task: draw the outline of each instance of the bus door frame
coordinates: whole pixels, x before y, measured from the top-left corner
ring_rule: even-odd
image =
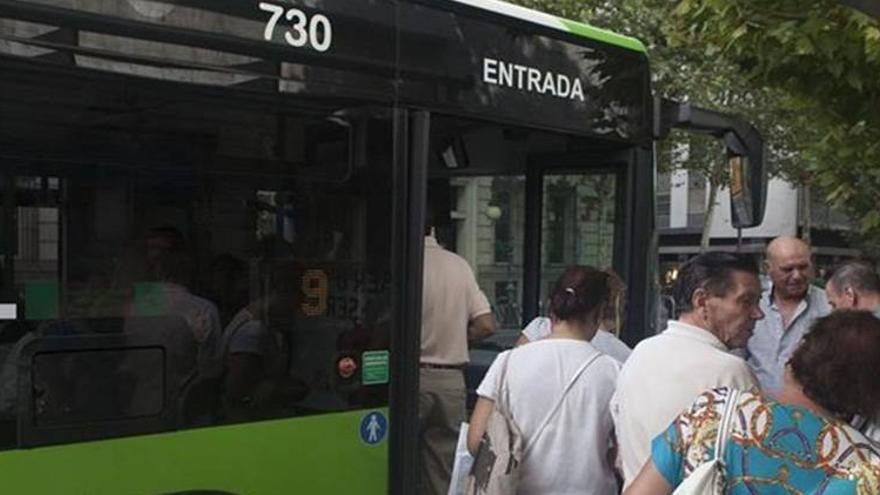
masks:
[[[576,174],[611,173],[617,176],[616,191],[615,244],[612,265],[627,284],[627,324],[620,338],[632,345],[653,332],[653,319],[649,317],[652,305],[650,295],[653,291],[648,286],[652,279],[649,272],[653,265],[648,258],[655,241],[654,228],[654,170],[652,149],[634,145],[623,149],[611,151],[576,151],[568,153],[541,154],[529,157],[526,173],[526,215],[524,256],[523,325],[538,315],[540,301],[543,194],[543,180],[546,175],[571,173]]]
[[[389,394],[390,417],[388,483],[388,493],[392,495],[407,495],[417,492],[419,469],[419,438],[418,415],[419,365],[421,345],[421,323],[425,204],[429,153],[431,112],[396,107],[393,111],[393,138],[392,275],[392,303],[391,374]]]

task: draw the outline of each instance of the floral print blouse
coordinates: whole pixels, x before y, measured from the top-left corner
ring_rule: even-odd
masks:
[[[822,417],[803,407],[782,404],[754,391],[739,394],[735,419],[725,455],[728,495],[743,495],[807,494],[812,495],[880,495],[880,448],[844,422]],[[724,411],[730,389],[720,388],[702,394],[690,408],[675,419],[666,430],[652,441],[652,459],[657,469],[674,488],[698,466],[713,458],[718,425]]]

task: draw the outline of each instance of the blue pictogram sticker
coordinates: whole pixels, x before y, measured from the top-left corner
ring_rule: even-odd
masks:
[[[362,441],[370,445],[375,445],[380,443],[386,437],[388,423],[384,414],[378,411],[373,411],[366,414],[363,418],[360,425],[360,434]]]

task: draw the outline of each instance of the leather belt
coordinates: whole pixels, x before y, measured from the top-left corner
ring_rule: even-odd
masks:
[[[464,371],[468,364],[447,364],[425,363],[420,363],[419,367],[423,369],[434,369],[453,370],[457,370]]]

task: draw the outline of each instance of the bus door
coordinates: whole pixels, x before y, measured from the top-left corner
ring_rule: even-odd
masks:
[[[525,323],[546,310],[541,303],[546,297],[549,286],[567,265],[586,264],[602,268],[616,268],[627,281],[634,216],[631,177],[638,161],[650,155],[641,155],[631,148],[615,147],[597,140],[561,133],[444,116],[433,116],[432,121],[428,192],[439,242],[465,258],[473,268],[480,286],[492,305],[498,327],[496,334],[486,341],[472,344],[467,377],[471,406],[474,400],[473,391],[498,352],[514,345]],[[644,217],[641,229],[650,231],[650,217]],[[598,149],[586,154],[583,149]]]
[[[553,283],[566,267],[572,265],[587,265],[614,272],[616,283],[624,286],[623,294],[614,301],[614,333],[631,346],[653,333],[652,303],[655,290],[651,283],[654,264],[650,255],[656,242],[654,223],[654,188],[653,155],[650,148],[593,143],[590,148],[535,156],[530,159],[529,183],[533,192],[530,197],[536,211],[527,227],[531,244],[531,265],[526,268],[526,276],[535,282],[527,284],[533,292],[525,295],[524,302],[530,316],[547,314],[546,302]]]
[[[609,150],[601,153],[576,152],[536,156],[531,159],[529,175],[532,192],[532,204],[535,210],[527,227],[531,251],[538,254],[531,259],[532,265],[526,268],[530,291],[523,297],[529,318],[539,315],[549,316],[547,302],[554,283],[566,268],[572,265],[586,265],[620,274],[621,284],[628,272],[627,259],[630,243],[627,235],[627,226],[630,210],[627,205],[627,179],[629,172],[630,152]],[[623,299],[620,300],[618,320],[623,320]],[[622,329],[620,324],[615,331]]]

